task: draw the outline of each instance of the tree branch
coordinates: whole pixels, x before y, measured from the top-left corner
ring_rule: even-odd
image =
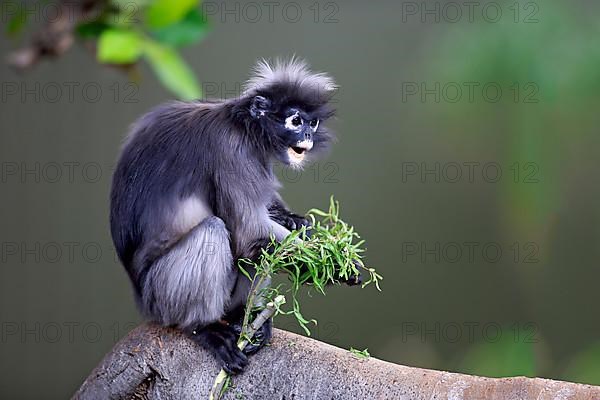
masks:
[[[225,393],[223,399],[323,399],[478,399],[526,399],[547,400],[553,399],[586,400],[600,399],[600,387],[545,379],[520,377],[495,379],[401,366],[373,358],[360,360],[347,351],[309,338],[275,329],[272,344],[251,357],[245,372],[234,377],[234,386]],[[178,331],[144,323],[117,344],[89,376],[75,395],[73,399],[162,399],[166,398],[187,399],[207,399],[214,379],[220,368],[210,355]]]
[[[60,56],[70,49],[75,41],[74,32],[75,27],[81,22],[90,21],[93,17],[98,15],[106,6],[107,2],[100,0],[62,0],[57,2],[56,18],[50,18],[46,16],[36,15],[36,21],[40,19],[46,22],[34,34],[30,44],[25,47],[10,53],[7,57],[7,63],[18,70],[24,70],[32,67],[45,57],[55,57]]]

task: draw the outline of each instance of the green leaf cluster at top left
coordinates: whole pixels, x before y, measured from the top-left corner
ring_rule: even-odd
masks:
[[[96,58],[99,62],[108,64],[127,65],[135,64],[143,58],[148,61],[160,82],[181,99],[188,100],[202,97],[200,86],[192,71],[176,49],[198,42],[204,37],[208,29],[206,18],[202,15],[199,0],[113,0],[93,19],[77,25],[76,33],[81,39],[97,40]]]

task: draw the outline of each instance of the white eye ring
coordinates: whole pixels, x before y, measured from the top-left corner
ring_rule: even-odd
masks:
[[[310,125],[314,133],[318,129],[320,122],[320,120],[319,119],[315,119],[310,122]],[[313,125],[314,123],[314,127]]]
[[[299,116],[299,112],[295,112],[294,114],[290,116],[285,119],[285,125],[286,129],[294,131],[298,131],[302,129],[303,122],[302,118]],[[300,120],[300,124],[297,124],[298,119]]]

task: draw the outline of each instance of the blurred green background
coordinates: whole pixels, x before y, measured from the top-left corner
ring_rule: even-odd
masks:
[[[329,156],[300,173],[278,169],[286,201],[297,212],[326,207],[332,194],[341,202],[341,214],[367,241],[367,262],[384,275],[382,290],[332,287],[327,296],[305,296],[303,314],[320,322],[312,331],[315,338],[343,347],[368,348],[372,356],[402,364],[491,376],[529,375],[600,384],[600,252],[599,117],[600,61],[598,3],[593,1],[475,2],[471,7],[461,2],[336,1],[310,2],[205,2],[201,10],[209,23],[181,35],[195,38],[187,47],[174,51],[180,43],[156,41],[159,47],[144,47],[144,61],[128,72],[99,64],[91,51],[79,42],[62,57],[41,63],[23,75],[1,63],[0,134],[0,220],[0,398],[67,398],[115,343],[140,321],[126,275],[113,254],[108,227],[108,196],[111,174],[121,141],[129,125],[147,109],[177,96],[231,97],[237,95],[250,67],[261,57],[297,55],[308,60],[315,69],[331,73],[341,87],[335,98],[339,116],[332,124],[340,139]],[[41,25],[34,21],[21,36],[1,38],[2,55],[27,42],[27,32]],[[278,318],[277,326],[300,332],[290,319]],[[132,52],[123,60],[136,61],[142,52]],[[2,7],[4,28],[11,21]]]

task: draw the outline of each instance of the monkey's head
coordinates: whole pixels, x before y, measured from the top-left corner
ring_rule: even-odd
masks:
[[[292,59],[288,62],[277,61],[273,67],[263,60],[256,68],[256,75],[248,82],[246,93],[248,101],[246,105],[250,117],[258,128],[258,132],[267,143],[267,149],[273,157],[285,164],[295,168],[301,168],[306,161],[326,149],[333,138],[333,134],[326,128],[324,122],[335,113],[329,104],[335,88],[333,80],[325,74],[311,72],[304,62]]]

